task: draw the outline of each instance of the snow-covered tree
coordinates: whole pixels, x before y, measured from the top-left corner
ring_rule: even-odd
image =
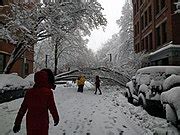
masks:
[[[9,60],[5,69],[4,68],[4,73],[8,73],[18,58],[20,58],[24,52],[28,49],[33,51],[34,44],[45,39],[50,38],[58,37],[58,39],[63,40],[66,34],[71,33],[78,29],[81,33],[82,36],[89,34],[91,30],[100,26],[106,26],[106,20],[101,12],[102,8],[98,2],[69,2],[63,2],[65,3],[57,2],[55,3],[51,2],[47,2],[45,5],[41,4],[35,4],[30,8],[27,6],[19,4],[18,5],[12,4],[10,5],[11,13],[6,15],[4,13],[0,16],[4,18],[2,24],[0,28],[0,39],[2,39],[12,43],[14,45],[14,49]]]
[[[49,39],[39,43],[39,45],[36,45],[35,52],[35,70],[40,68],[45,67],[45,62],[47,61],[48,68],[50,68],[53,70],[55,70],[55,66],[56,66],[57,66],[55,73],[59,72],[66,71],[69,69],[79,68],[86,67],[90,67],[94,64],[95,58],[93,53],[91,50],[87,49],[86,45],[88,41],[83,39],[77,32],[75,32],[71,34],[70,33],[66,35],[66,36],[62,42],[55,42],[51,39]],[[55,47],[56,49],[56,56],[55,53]],[[55,61],[57,62],[56,65],[55,65]],[[47,54],[47,60],[46,58],[45,54],[46,56]]]
[[[132,3],[130,3],[127,1],[123,7],[122,11],[122,15],[118,21],[117,19],[117,23],[120,29],[118,33],[114,34],[111,39],[110,39],[105,43],[103,48],[98,52],[99,61],[104,65],[119,71],[122,72],[130,77],[134,74],[137,69],[140,68],[143,54],[136,54],[134,50],[133,41],[133,14]]]

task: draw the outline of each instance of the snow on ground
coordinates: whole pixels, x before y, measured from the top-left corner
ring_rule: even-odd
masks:
[[[107,86],[102,88],[103,95],[94,95],[92,89],[85,88],[84,93],[77,93],[77,87],[73,86],[69,87],[65,87],[62,85],[58,85],[55,91],[54,91],[56,103],[60,114],[60,122],[58,126],[54,128],[53,124],[52,117],[50,119],[50,127],[49,134],[52,135],[64,135],[89,135],[86,133],[90,133],[90,135],[153,135],[154,131],[165,135],[167,130],[169,135],[178,135],[178,133],[175,128],[174,128],[163,119],[153,117],[148,114],[140,107],[136,107],[128,103],[126,98],[121,94],[121,88]],[[0,133],[3,135],[13,135],[12,129],[14,120],[21,103],[23,99],[18,99],[11,102],[0,104]],[[16,135],[23,135],[26,133],[25,128],[25,117],[22,124],[21,131]]]

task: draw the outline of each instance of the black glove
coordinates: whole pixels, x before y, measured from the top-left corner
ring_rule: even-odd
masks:
[[[57,126],[59,122],[59,120],[55,121],[54,122],[54,126]]]
[[[19,125],[14,125],[13,130],[14,133],[16,133],[20,131],[21,126]]]

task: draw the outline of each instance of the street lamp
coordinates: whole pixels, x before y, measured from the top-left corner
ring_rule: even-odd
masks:
[[[112,61],[112,56],[113,55],[109,54],[108,53],[110,62]]]

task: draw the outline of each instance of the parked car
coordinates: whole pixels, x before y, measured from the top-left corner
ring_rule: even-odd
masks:
[[[167,91],[163,92],[162,91],[161,98],[161,102],[165,105],[166,113],[166,117],[167,121],[171,122],[171,123],[180,128],[180,99],[179,101],[180,95],[180,75],[172,75],[166,79],[163,84],[163,89]]]
[[[134,77],[132,77],[132,80],[126,84],[127,89],[126,90],[125,96],[127,97],[129,102],[138,105],[142,105],[143,107],[144,108],[149,110],[151,112],[149,113],[154,113],[153,109],[156,107],[160,110],[164,109],[163,108],[163,107],[160,99],[162,91],[163,92],[168,90],[163,88],[163,83],[167,78],[173,74],[178,75],[180,75],[180,66],[149,66],[151,67],[147,67],[139,69],[136,73]],[[157,115],[159,114],[154,114]],[[166,116],[161,116],[164,117]]]
[[[29,82],[25,80],[16,73],[12,73],[14,74],[0,74],[0,103],[1,103],[22,97],[23,97],[26,91],[30,86]]]

